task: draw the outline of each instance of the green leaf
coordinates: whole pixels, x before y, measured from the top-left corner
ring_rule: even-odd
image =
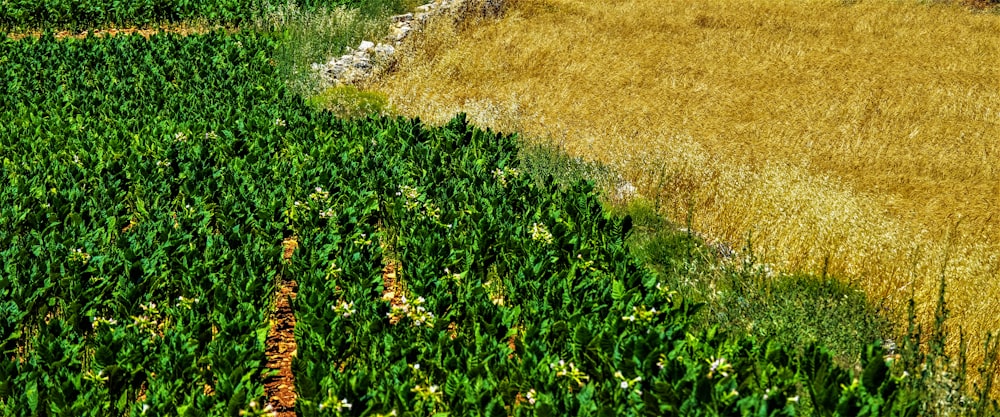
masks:
[[[229,401],[227,407],[227,414],[232,417],[237,417],[240,415],[240,411],[248,404],[246,389],[240,388],[236,390],[233,396]]]
[[[37,413],[39,402],[39,395],[38,388],[36,380],[31,380],[27,382],[25,394],[27,398],[28,402],[29,408],[33,414]]]
[[[552,405],[547,402],[540,402],[535,405],[534,413],[536,417],[556,417],[556,411]]]
[[[876,395],[886,379],[889,369],[884,360],[880,357],[876,357],[871,359],[865,368],[862,375],[862,381],[865,388],[869,394]]]
[[[614,280],[612,286],[612,300],[619,301],[623,299],[625,295],[625,288],[623,283],[619,280]]]

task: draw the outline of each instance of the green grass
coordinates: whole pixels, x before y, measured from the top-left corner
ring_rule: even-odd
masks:
[[[647,201],[635,201],[623,210],[635,218],[636,232],[632,239],[633,252],[658,274],[661,280],[682,295],[705,304],[700,321],[705,326],[717,325],[728,331],[777,341],[786,346],[802,346],[815,342],[827,346],[844,366],[856,364],[868,344],[890,338],[892,329],[890,321],[881,315],[879,307],[868,300],[864,293],[832,277],[776,274],[765,265],[757,264],[750,249],[734,251],[723,243],[709,245],[692,231],[670,223],[657,213]]]
[[[377,92],[361,90],[351,85],[345,85],[326,89],[308,98],[308,104],[320,109],[328,109],[342,118],[355,119],[370,116],[387,116],[393,113],[392,109],[385,95]]]

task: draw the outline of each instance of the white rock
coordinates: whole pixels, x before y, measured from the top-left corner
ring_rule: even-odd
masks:
[[[365,57],[366,58],[360,58],[360,57],[353,62],[353,67],[359,69],[365,70],[371,68],[371,64],[369,59]]]
[[[408,34],[412,30],[409,26],[404,27],[393,30],[392,39],[398,42],[403,40]]]
[[[395,48],[391,45],[379,43],[374,49],[374,53],[378,56],[382,56],[384,57],[393,55],[395,52]]]
[[[358,51],[366,51],[369,49],[373,48],[375,45],[373,42],[369,41],[362,41],[358,48]]]

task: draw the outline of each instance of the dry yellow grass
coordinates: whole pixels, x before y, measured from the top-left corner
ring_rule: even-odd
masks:
[[[457,29],[441,20],[415,39],[394,73],[373,87],[387,93],[394,106],[405,114],[442,122],[461,109],[479,124],[553,141],[572,154],[614,165],[648,197],[657,199],[669,216],[681,220],[691,205],[696,229],[740,245],[752,232],[754,248],[769,262],[786,271],[817,271],[829,257],[829,271],[864,288],[874,299],[898,308],[915,291],[924,319],[931,314],[942,268],[949,281],[950,328],[961,326],[976,339],[1000,327],[1000,87],[1000,15],[972,13],[958,6],[928,5],[912,1],[864,1],[850,6],[833,0],[708,0],[667,2],[660,0],[520,0],[519,5],[500,21]],[[982,349],[969,349],[974,364]]]

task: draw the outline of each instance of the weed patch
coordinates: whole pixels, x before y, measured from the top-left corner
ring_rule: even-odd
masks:
[[[377,92],[360,90],[355,86],[345,85],[327,89],[309,98],[308,102],[315,107],[329,110],[343,118],[353,119],[371,116],[387,116],[393,113],[384,94]]]

